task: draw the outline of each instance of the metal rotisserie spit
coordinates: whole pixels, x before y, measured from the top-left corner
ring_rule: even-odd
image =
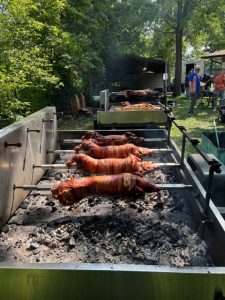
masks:
[[[52,197],[51,188],[62,185],[67,186],[70,181],[82,184],[85,178],[94,178],[95,174],[90,174],[90,169],[84,169],[84,162],[74,159],[73,164],[66,163],[75,155],[81,155],[82,149],[77,154],[77,148],[86,132],[73,130],[69,131],[57,131],[57,120],[54,108],[47,108],[27,118],[0,131],[0,143],[2,150],[0,171],[2,180],[0,215],[2,229],[0,235],[0,286],[3,299],[60,299],[64,296],[79,299],[161,299],[222,299],[225,288],[225,276],[224,267],[225,225],[223,217],[216,205],[210,199],[210,189],[203,188],[199,180],[178,149],[166,129],[159,129],[100,130],[101,135],[126,135],[127,130],[137,137],[145,138],[140,147],[155,150],[145,154],[135,162],[144,165],[154,164],[159,166],[140,175],[139,169],[130,175],[115,174],[109,176],[120,176],[122,183],[130,192],[117,193],[119,186],[104,188],[111,193],[105,193],[99,188],[92,193],[84,194],[79,191],[81,198],[70,205],[62,206],[58,200]],[[137,189],[131,190],[132,186],[143,188],[143,183],[137,184],[140,177],[152,182],[157,189],[141,191]],[[99,169],[112,171],[112,167],[104,168],[110,162],[102,161]],[[210,163],[218,170],[214,163],[206,157],[206,163]],[[183,146],[188,138],[183,134]],[[98,163],[96,157],[92,163]],[[99,175],[105,177],[110,175]]]

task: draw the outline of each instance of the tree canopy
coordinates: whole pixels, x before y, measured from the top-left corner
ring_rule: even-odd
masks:
[[[188,45],[193,45],[196,56],[203,51],[212,51],[219,50],[225,47],[225,4],[224,0],[103,0],[0,0],[0,126],[4,126],[29,113],[50,104],[61,106],[75,93],[90,93],[90,82],[93,77],[104,80],[105,68],[107,60],[120,55],[127,54],[161,58],[169,62],[171,66],[175,66],[176,93],[179,94],[179,89],[181,77],[181,63]]]

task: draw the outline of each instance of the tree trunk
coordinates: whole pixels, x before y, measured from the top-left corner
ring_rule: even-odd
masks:
[[[175,73],[175,83],[174,92],[174,96],[179,96],[181,93],[181,86],[182,60],[182,43],[183,31],[178,29],[176,31],[176,56]]]
[[[181,82],[182,62],[182,51],[183,45],[182,40],[183,34],[182,17],[183,1],[181,0],[177,0],[177,10],[176,29],[175,33],[176,35],[176,55],[175,74],[175,79],[174,96],[179,96],[181,93]]]

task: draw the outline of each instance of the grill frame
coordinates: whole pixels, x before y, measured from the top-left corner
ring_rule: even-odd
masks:
[[[225,259],[224,255],[225,243],[225,222],[215,205],[210,200],[209,207],[209,215],[210,219],[204,217],[204,204],[206,193],[200,182],[185,160],[182,166],[178,171],[181,181],[194,186],[194,192],[184,191],[185,197],[193,212],[193,215],[208,246],[216,264],[219,267],[211,268],[200,268],[194,267],[180,269],[171,267],[159,266],[127,265],[101,264],[28,264],[0,263],[0,282],[1,294],[3,298],[14,299],[61,299],[65,296],[73,298],[75,294],[77,299],[90,299],[90,294],[93,299],[149,299],[150,294],[152,299],[215,299],[219,299],[220,292],[225,294],[225,269],[221,267],[225,265]],[[149,138],[162,138],[164,141],[157,141],[157,148],[165,148],[166,141],[168,141],[168,147],[172,149],[171,157],[173,158],[174,162],[179,163],[181,159],[181,154],[177,146],[173,140],[168,139],[167,131],[164,129],[129,129],[125,130],[99,130],[103,134],[121,134],[127,131],[131,131],[137,135]],[[73,144],[61,142],[65,139],[80,139],[85,130],[79,130],[77,131],[58,131],[58,137],[59,145],[61,149],[71,148]],[[57,135],[56,126],[54,136]],[[151,145],[155,145],[155,140]],[[152,142],[148,142],[149,147]],[[51,150],[55,149],[51,146]],[[38,182],[38,178],[34,181]]]

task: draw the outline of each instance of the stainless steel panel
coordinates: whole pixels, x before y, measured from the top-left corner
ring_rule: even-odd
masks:
[[[27,195],[27,192],[20,190],[13,191],[13,186],[18,185],[31,184],[32,176],[35,184],[41,177],[44,171],[41,169],[33,171],[32,164],[52,163],[56,156],[53,154],[46,156],[46,150],[50,148],[55,150],[57,137],[57,121],[54,107],[46,107],[46,108],[35,113],[20,121],[0,130],[0,149],[1,153],[0,160],[0,176],[1,180],[0,199],[0,228],[2,227],[18,207]],[[15,146],[5,147],[5,142],[12,144],[20,142],[23,146],[19,148]],[[40,132],[27,131],[30,130],[40,130]],[[50,122],[44,122],[47,120],[53,120]]]
[[[181,269],[166,267],[131,265],[85,264],[46,264],[40,265],[36,264],[24,265],[7,265],[2,264],[0,270],[0,287],[2,299],[32,300],[49,299],[75,299],[79,300],[100,299],[125,300],[123,299],[136,300],[143,300],[147,299],[156,300],[197,300],[201,299],[208,300],[215,300],[218,293],[225,294],[225,279],[224,268],[187,268]]]
[[[163,111],[97,111],[97,123],[99,124],[106,125],[111,124],[109,125],[118,124],[136,124],[155,123],[166,123],[167,121],[167,116],[165,112]]]

